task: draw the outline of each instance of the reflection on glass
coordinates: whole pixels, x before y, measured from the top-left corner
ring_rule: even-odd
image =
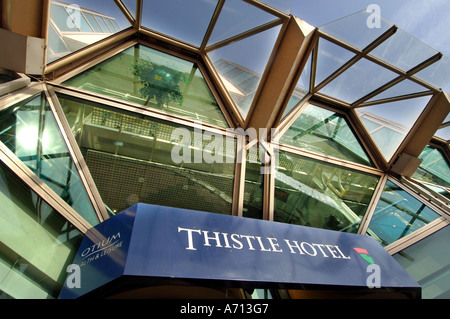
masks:
[[[366,59],[361,59],[320,90],[319,92],[345,102],[352,103],[367,95],[398,76],[397,74],[386,69]]]
[[[277,19],[278,18],[242,0],[227,0],[224,5],[207,45],[211,45],[227,39]]]
[[[220,108],[206,82],[197,64],[176,57],[141,45],[135,45],[65,82],[64,84],[150,107],[204,122],[224,127],[229,127]]]
[[[369,158],[343,115],[314,105],[310,104],[300,115],[292,125],[281,138],[280,142],[315,152],[340,158],[346,160],[367,165],[372,165]]]
[[[101,105],[75,99],[68,96],[60,95],[60,102],[92,176],[105,204],[113,211],[118,213],[138,202],[226,214],[231,214],[235,160],[235,139],[213,134],[204,134],[199,128],[197,133],[192,129],[178,126],[171,123],[157,120],[137,114],[114,110]],[[179,158],[186,154],[187,158]]]
[[[56,121],[43,93],[42,94],[0,112],[0,141],[4,144],[45,183],[57,194],[92,225],[96,225],[99,221],[75,166]]]
[[[0,298],[29,299],[50,299],[57,298],[67,273],[66,268],[72,261],[82,240],[82,235],[65,219],[27,186],[0,161],[0,202],[2,206],[0,214]]]
[[[422,289],[422,299],[450,299],[450,254],[448,254],[448,244],[450,241],[450,227],[445,227],[411,246],[394,255],[393,256],[400,265],[418,282]]]
[[[357,114],[365,126],[387,161],[389,161],[419,117],[431,98],[430,96],[402,100],[394,102],[379,104],[355,109]]]
[[[445,156],[439,149],[429,146],[427,146],[422,152],[419,158],[423,160],[419,167],[413,175],[412,177],[423,181],[439,185],[450,189],[450,167],[448,162]]]
[[[278,26],[224,46],[209,52],[208,55],[230,95],[237,106],[242,116],[246,118],[250,108],[262,75],[268,62],[281,27]]]
[[[264,183],[264,176],[261,172],[261,168],[260,153],[257,147],[252,147],[247,153],[247,159],[245,177],[244,195],[243,206],[243,216],[246,217],[261,219],[263,218],[263,205]]]
[[[344,168],[316,161],[292,154],[280,151],[278,155],[278,162],[275,179],[275,189],[274,220],[281,222],[354,233],[358,230],[361,220],[367,209],[375,188],[378,182],[378,177]]]
[[[320,27],[320,30],[338,39],[359,49],[363,49],[389,29],[393,25],[380,17],[379,22],[380,22],[379,27],[370,27],[368,21],[373,13],[367,10],[364,10],[335,21]]]
[[[202,42],[217,4],[217,0],[206,1],[196,0],[184,1],[186,0],[144,0],[142,12],[142,25],[146,27],[175,38],[194,45],[199,46]]]
[[[423,203],[416,199],[394,183],[388,181],[386,184],[382,194],[370,223],[369,228],[367,233],[375,238],[384,246],[388,245],[401,238],[419,229],[441,216],[435,212]]]
[[[125,28],[130,26],[128,21],[113,0],[95,0],[89,1],[79,0],[75,0],[69,3],[52,0],[50,8],[50,17],[48,33],[47,64],[71,53],[79,50]]]

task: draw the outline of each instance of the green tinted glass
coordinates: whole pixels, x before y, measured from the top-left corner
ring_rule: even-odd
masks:
[[[21,299],[50,299],[57,298],[67,273],[66,268],[73,260],[82,239],[80,232],[28,187],[0,161],[0,202],[2,206],[0,214],[0,299],[8,298]]]
[[[64,84],[113,97],[186,117],[191,118],[223,127],[228,127],[227,123],[197,64],[176,57],[141,45],[136,45],[122,52],[67,81]]]
[[[282,137],[279,142],[319,153],[332,156],[346,160],[367,165],[371,165],[371,161],[350,127],[344,116],[338,113],[310,104],[300,115],[292,125]]]
[[[358,230],[361,220],[367,209],[378,181],[378,177],[306,158],[296,155],[280,151],[278,155],[278,164],[276,169],[275,186],[274,219],[276,221],[320,228],[350,232],[354,233]]]
[[[440,215],[433,211],[427,206],[409,194],[401,188],[392,182],[387,182],[370,223],[368,232],[367,233],[377,239],[381,244],[385,246],[424,226],[430,222],[438,218]]]
[[[430,146],[427,146],[422,152],[419,158],[423,160],[419,167],[412,177],[417,179],[435,184],[449,188],[450,188],[450,167],[448,162],[446,158],[442,152],[438,149]]]
[[[31,99],[20,103],[0,112],[0,140],[47,185],[92,225],[96,225],[99,221],[76,168],[53,114],[43,93]]]
[[[208,135],[200,129],[195,130],[132,113],[125,113],[119,110],[61,95],[59,96],[61,104],[93,178],[105,204],[113,211],[118,213],[138,202],[189,209],[227,214],[231,214],[235,161],[235,139],[213,134]]]

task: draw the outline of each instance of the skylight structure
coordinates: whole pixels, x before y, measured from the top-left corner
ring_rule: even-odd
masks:
[[[226,0],[157,0],[78,0],[73,3],[48,0],[43,8],[45,60],[42,74],[30,74],[31,81],[18,70],[3,70],[0,101],[0,182],[2,202],[33,230],[41,223],[51,235],[45,243],[49,248],[60,239],[67,245],[59,249],[58,270],[69,261],[71,247],[78,245],[79,236],[95,225],[139,202],[293,224],[372,236],[401,261],[404,250],[419,254],[414,248],[447,232],[450,221],[450,170],[449,127],[450,95],[441,89],[450,81],[450,59],[380,17],[380,27],[371,28],[366,24],[371,12],[362,11],[318,28],[290,14],[290,1]],[[27,242],[25,249],[9,254],[0,248],[0,257],[18,256],[32,263],[31,277],[42,272],[46,277],[45,286],[31,280],[28,284],[42,297],[55,297],[61,285],[59,273],[42,265]],[[433,280],[450,265],[450,260],[439,260],[442,266],[421,279],[427,296],[433,296]],[[409,260],[403,262],[416,277],[420,275]],[[0,242],[13,246],[14,238],[5,236]],[[1,292],[15,294],[11,288],[0,283]],[[450,287],[444,287],[441,294],[447,297]],[[15,228],[13,221],[6,218],[4,222]]]

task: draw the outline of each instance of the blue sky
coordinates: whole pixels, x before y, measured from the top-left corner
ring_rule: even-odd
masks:
[[[450,57],[450,0],[337,0],[292,0],[291,9],[292,14],[304,20],[312,25],[319,27],[323,25],[351,14],[365,9],[371,4],[377,4],[380,8],[381,17],[397,26],[433,48]]]

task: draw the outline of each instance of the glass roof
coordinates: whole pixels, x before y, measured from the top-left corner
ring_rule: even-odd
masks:
[[[151,29],[199,47],[202,42],[210,21],[214,12],[218,1],[212,1],[192,0],[188,1],[180,0],[144,0],[142,12],[142,26]]]
[[[142,0],[142,7],[134,0],[116,0],[102,1],[75,0],[73,6],[56,0],[52,0],[49,29],[48,63],[129,27],[155,33],[191,46],[208,57],[234,106],[225,105],[228,110],[245,121],[253,104],[257,90],[268,64],[283,23],[289,19],[291,0],[276,1],[230,0],[195,0],[187,2],[180,0]],[[319,38],[293,93],[279,118],[282,122],[287,115],[300,106],[307,93],[313,102],[316,98],[328,100],[332,107],[336,101],[340,107],[353,108],[388,163],[426,106],[432,95],[450,81],[450,62],[448,58],[381,17],[379,27],[369,27],[367,20],[374,12],[363,10],[318,28]],[[450,139],[449,128],[443,124],[436,134],[446,140]],[[407,123],[400,122],[397,110],[407,113]],[[392,143],[387,143],[385,137],[393,137]]]

